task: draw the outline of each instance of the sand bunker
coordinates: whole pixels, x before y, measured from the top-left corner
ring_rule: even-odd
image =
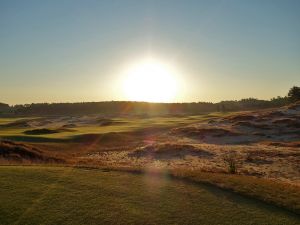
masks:
[[[38,129],[28,130],[24,131],[24,134],[31,135],[39,135],[52,134],[64,132],[72,132],[76,130],[74,130],[65,128],[57,129],[53,129],[41,128],[43,129]]]

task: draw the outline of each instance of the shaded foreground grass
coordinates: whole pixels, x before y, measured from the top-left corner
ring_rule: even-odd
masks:
[[[0,197],[0,224],[299,224],[300,218],[296,215],[260,202],[242,197],[216,188],[185,183],[177,180],[173,180],[166,176],[158,176],[150,173],[138,174],[110,171],[106,172],[99,170],[88,170],[69,167],[13,166],[1,166],[0,171],[0,184],[1,188]]]
[[[243,195],[248,197],[253,198],[282,207],[294,212],[300,216],[300,193],[299,186],[292,185],[290,184],[272,180],[247,176],[232,174],[211,173],[195,171],[181,170],[173,170],[171,173],[173,177],[182,179],[198,183],[202,183],[211,185]]]
[[[299,186],[275,180],[253,177],[255,176],[247,176],[235,174],[216,173],[185,169],[170,169],[152,168],[150,172],[158,174],[168,174],[169,177],[183,181],[185,181],[202,185],[206,185],[218,188],[238,194],[248,198],[252,198],[287,210],[295,213],[300,216],[300,191]],[[136,174],[145,174],[149,168],[146,166],[142,168],[138,167],[103,166],[77,165],[76,168],[95,169],[101,169],[110,171],[125,172]]]

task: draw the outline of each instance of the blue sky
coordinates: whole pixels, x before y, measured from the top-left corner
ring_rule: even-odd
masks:
[[[94,1],[74,0],[28,1],[0,0],[0,102],[6,102],[11,104],[37,102],[63,102],[115,100],[127,100],[120,91],[120,75],[128,63],[138,61],[150,54],[162,62],[168,62],[176,67],[183,83],[176,101],[216,101],[252,97],[267,99],[279,95],[285,95],[291,86],[300,84],[300,0],[253,0],[249,1],[235,0],[178,1],[174,0],[153,1],[113,0]]]

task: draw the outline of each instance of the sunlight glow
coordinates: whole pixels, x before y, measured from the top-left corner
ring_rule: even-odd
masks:
[[[161,102],[169,102],[175,99],[177,88],[177,80],[174,71],[168,66],[152,59],[148,59],[140,63],[131,66],[125,74],[123,84],[124,93],[127,99],[133,101]]]

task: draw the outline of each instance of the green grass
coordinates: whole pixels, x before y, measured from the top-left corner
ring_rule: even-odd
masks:
[[[299,216],[287,212],[278,208],[225,191],[211,187],[186,183],[166,177],[158,177],[148,174],[141,175],[122,172],[106,172],[99,170],[91,170],[62,167],[16,166],[1,166],[0,171],[0,203],[0,224],[124,224],[240,224],[299,224],[300,220]]]
[[[300,215],[300,191],[298,186],[293,185],[286,183],[278,181],[248,176],[233,174],[211,173],[202,172],[198,171],[178,170],[174,170],[170,173],[175,177],[199,183],[203,183],[208,184],[222,188],[237,193],[266,202],[285,208],[296,213]]]
[[[37,119],[41,117],[2,117],[4,118],[0,118],[0,125],[4,125],[10,123],[22,120],[26,120]]]
[[[201,115],[180,117],[172,116],[159,117],[139,118],[130,117],[128,118],[115,118],[113,119],[121,123],[109,125],[110,126],[100,126],[99,124],[78,126],[79,127],[72,128],[73,132],[62,132],[50,134],[36,135],[27,135],[23,133],[27,130],[31,130],[34,128],[17,128],[19,127],[1,128],[0,131],[0,137],[8,139],[17,141],[40,142],[47,142],[56,141],[59,139],[66,140],[70,139],[75,136],[79,135],[88,134],[101,134],[113,132],[130,132],[152,127],[159,128],[175,127],[176,126],[185,125],[210,119],[222,116],[224,114],[218,113],[214,113],[210,114],[205,114]],[[5,124],[10,122],[14,122],[25,118],[15,118],[0,118],[0,124]],[[51,128],[57,128],[54,123]],[[45,119],[52,120],[48,118],[45,117]]]

